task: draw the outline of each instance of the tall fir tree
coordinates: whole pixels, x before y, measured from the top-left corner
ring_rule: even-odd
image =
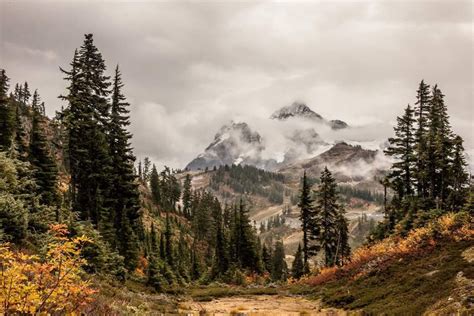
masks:
[[[351,250],[349,244],[349,239],[348,222],[344,215],[346,210],[340,205],[336,219],[337,241],[335,257],[335,264],[343,266],[348,259],[349,261]]]
[[[43,204],[59,206],[59,197],[57,185],[58,171],[46,138],[46,127],[45,119],[41,113],[41,105],[38,92],[35,90],[33,95],[32,104],[32,124],[29,149],[29,159],[34,171],[34,175],[38,186],[38,193],[41,197],[41,200]],[[59,213],[57,213],[56,220],[59,221]]]
[[[73,209],[78,212],[83,220],[90,220],[95,226],[100,226],[99,222],[110,210],[110,196],[108,192],[111,187],[111,163],[107,139],[107,130],[110,118],[110,106],[107,99],[109,92],[109,78],[105,74],[106,66],[101,54],[93,42],[93,34],[86,34],[84,42],[80,49],[75,54],[71,66],[71,71],[63,71],[66,75],[65,79],[69,81],[68,95],[61,97],[69,102],[68,106],[65,111],[65,126],[68,134],[66,142],[67,153],[70,166],[71,180],[71,190]],[[123,218],[117,214],[116,218]]]
[[[160,182],[159,175],[157,171],[156,166],[153,164],[150,176],[150,188],[153,202],[157,205],[160,205],[161,203]],[[141,170],[141,165],[140,168]]]
[[[238,260],[242,268],[246,268],[258,272],[258,260],[259,262],[258,254],[256,250],[256,237],[253,230],[244,201],[240,199],[238,210],[238,214],[236,226],[237,236],[239,237],[237,242],[238,244]]]
[[[311,224],[314,214],[313,204],[313,200],[311,196],[311,186],[308,180],[307,175],[305,170],[304,172],[302,182],[302,186],[300,195],[300,199],[298,205],[300,209],[300,219],[303,232],[303,246],[302,250],[303,252],[303,261],[305,266],[308,267],[308,260],[315,252],[309,244],[309,239]]]
[[[9,79],[4,69],[1,69],[0,72],[0,151],[6,151],[10,149],[12,142],[14,131],[14,119],[13,114],[9,105],[8,91],[9,89]]]
[[[301,244],[298,244],[298,247],[296,252],[294,256],[291,273],[293,278],[297,279],[301,278],[304,274],[304,266],[302,249]]]
[[[228,247],[224,229],[224,226],[222,212],[219,207],[219,211],[216,213],[215,222],[216,220],[216,225],[215,250],[214,259],[212,271],[213,277],[217,277],[223,275],[229,269]]]
[[[417,129],[415,133],[416,155],[416,171],[415,176],[418,196],[422,197],[426,197],[427,193],[427,182],[428,178],[426,162],[427,161],[426,150],[427,149],[426,136],[428,128],[428,117],[430,110],[430,103],[431,100],[429,88],[431,87],[422,80],[419,85],[416,98],[417,98],[415,111],[417,111],[415,115],[417,124]]]
[[[427,163],[426,161],[428,179],[427,184],[427,193],[430,201],[434,202],[438,208],[443,208],[449,192],[449,167],[451,162],[453,145],[452,141],[453,135],[449,122],[449,118],[444,100],[444,96],[436,84],[432,90],[432,95],[430,104],[430,110],[428,118],[429,124],[428,133],[426,138],[427,154]]]
[[[388,176],[392,186],[398,194],[400,198],[404,198],[406,196],[412,196],[414,192],[414,170],[416,161],[415,150],[414,125],[415,121],[413,117],[414,112],[408,104],[402,117],[397,117],[397,126],[394,128],[395,132],[395,137],[389,139],[389,146],[385,151],[386,154],[393,157],[398,160],[392,165],[391,171]]]
[[[129,105],[122,92],[123,85],[120,72],[117,65],[115,72],[113,83],[111,109],[110,121],[108,125],[109,149],[111,158],[111,174],[114,184],[109,192],[111,203],[111,207],[103,224],[104,230],[109,230],[110,237],[115,232],[120,232],[122,223],[114,219],[121,217],[121,212],[125,213],[126,217],[130,222],[130,226],[138,233],[137,227],[138,223],[140,205],[138,187],[134,170],[134,164],[135,158],[132,152],[130,143],[131,135],[127,129],[130,124],[129,113],[128,109]],[[124,239],[126,236],[118,234],[114,239]]]
[[[31,93],[29,89],[28,83],[26,81],[23,86],[22,93],[21,103],[25,104],[23,105],[28,105],[31,95]]]
[[[170,266],[174,266],[173,248],[172,245],[172,231],[169,217],[171,216],[167,213],[166,218],[166,224],[164,236],[165,240],[165,249],[166,261]]]
[[[451,211],[458,211],[462,209],[469,197],[469,175],[466,171],[467,164],[464,156],[463,139],[459,136],[455,136],[453,140],[453,156],[449,171],[449,177],[450,177],[448,182],[451,189],[447,199],[447,209]],[[471,196],[473,195],[471,192]]]
[[[285,255],[283,242],[280,240],[275,243],[272,260],[272,272],[271,274],[272,280],[277,281],[285,281],[287,278],[288,274],[288,270],[287,265],[285,261]]]
[[[326,166],[321,174],[321,181],[316,194],[315,215],[312,222],[310,239],[314,241],[319,249],[323,251],[324,264],[327,266],[333,266],[336,262],[335,254],[336,255],[338,233],[337,228],[337,221],[339,214],[339,207],[337,200],[336,183],[330,172]]]
[[[264,270],[265,271],[269,273],[273,272],[272,271],[272,251],[271,247],[266,247],[268,246],[264,243],[262,247],[262,259]]]
[[[183,213],[186,218],[191,218],[191,211],[192,187],[191,182],[192,184],[192,180],[191,175],[187,174],[184,181],[183,186],[183,194],[182,198],[183,204]]]

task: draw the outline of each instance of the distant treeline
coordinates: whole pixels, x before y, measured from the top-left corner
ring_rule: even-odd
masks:
[[[348,201],[351,198],[357,198],[370,202],[374,202],[379,204],[383,204],[384,197],[382,193],[379,193],[364,189],[358,189],[354,187],[350,186],[339,186],[339,193],[347,198]]]
[[[210,187],[214,190],[219,190],[223,186],[228,186],[234,191],[239,194],[252,194],[261,196],[267,198],[271,203],[280,204],[284,202],[284,193],[285,189],[283,183],[285,179],[283,175],[281,174],[265,171],[252,166],[244,165],[246,166],[236,165],[229,166],[228,165],[220,167],[213,172],[210,181]]]

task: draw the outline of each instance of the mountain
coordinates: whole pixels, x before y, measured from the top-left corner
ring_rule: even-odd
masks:
[[[187,170],[203,170],[207,168],[212,168],[224,165],[241,164],[245,164],[254,166],[268,170],[274,170],[284,165],[287,165],[299,161],[305,158],[315,156],[322,147],[329,145],[318,133],[316,129],[322,125],[330,126],[332,130],[340,130],[348,127],[348,124],[340,120],[327,120],[320,115],[309,108],[306,104],[299,102],[295,102],[290,105],[282,108],[272,114],[269,119],[280,121],[284,121],[290,119],[305,119],[319,124],[312,127],[298,128],[284,134],[284,140],[281,146],[281,154],[265,159],[262,158],[262,154],[265,149],[264,140],[258,132],[251,129],[247,123],[243,122],[232,122],[221,127],[208,147],[185,167]],[[280,157],[277,163],[277,156]]]
[[[338,181],[343,182],[358,182],[368,180],[365,182],[373,182],[373,176],[379,173],[378,162],[377,160],[379,151],[375,150],[364,149],[359,145],[351,145],[345,142],[339,142],[326,151],[312,158],[306,160],[298,161],[292,164],[283,166],[277,171],[289,175],[300,175],[304,169],[308,174],[318,178],[325,165],[331,170]]]
[[[247,123],[243,122],[236,123],[232,122],[229,124],[222,126],[215,136],[214,139],[206,149],[185,167],[189,170],[195,170],[218,167],[224,165],[241,164],[245,164],[267,168],[268,162],[262,161],[261,157],[261,153],[264,149],[262,139],[259,133],[251,130]]]
[[[323,117],[309,108],[306,104],[298,102],[294,102],[289,106],[285,106],[273,113],[270,117],[272,119],[285,120],[289,118],[297,117],[304,118],[319,120],[323,121]]]
[[[283,107],[273,113],[270,117],[270,119],[281,120],[281,121],[286,120],[292,118],[300,118],[312,120],[321,123],[329,125],[332,129],[336,130],[343,129],[349,127],[347,123],[341,120],[327,120],[319,114],[315,112],[311,109],[304,103],[300,102],[293,102],[291,105]]]

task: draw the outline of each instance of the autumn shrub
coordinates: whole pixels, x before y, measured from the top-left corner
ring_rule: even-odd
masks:
[[[0,244],[0,294],[1,314],[33,314],[37,315],[58,314],[71,314],[80,313],[81,309],[91,302],[95,291],[91,286],[89,281],[85,281],[82,277],[83,271],[81,267],[86,264],[86,260],[81,257],[81,250],[90,240],[83,236],[72,238],[67,237],[69,233],[64,224],[50,225],[49,233],[52,237],[47,246],[47,251],[44,258],[34,255],[12,250],[9,244]]]
[[[457,241],[462,240],[470,240],[474,239],[474,226],[470,214],[466,212],[461,212],[457,213],[449,213],[431,221],[423,227],[417,228],[409,231],[406,237],[394,236],[386,238],[381,241],[371,245],[359,248],[352,254],[350,262],[341,267],[335,267],[323,268],[318,274],[301,281],[311,285],[317,285],[332,281],[341,277],[348,276],[354,280],[366,275],[373,271],[381,271],[390,265],[393,261],[403,257],[419,255],[421,253],[432,250],[440,240],[445,239],[453,240]]]

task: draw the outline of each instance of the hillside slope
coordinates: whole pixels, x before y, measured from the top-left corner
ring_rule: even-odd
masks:
[[[351,310],[361,310],[369,314],[420,315],[424,313],[440,315],[470,313],[474,312],[474,233],[471,215],[464,213],[446,215],[424,227],[414,230],[404,239],[392,237],[370,247],[361,249],[354,254],[352,261],[341,268],[323,269],[321,273],[304,281],[307,287],[305,292],[321,298],[326,305]]]

